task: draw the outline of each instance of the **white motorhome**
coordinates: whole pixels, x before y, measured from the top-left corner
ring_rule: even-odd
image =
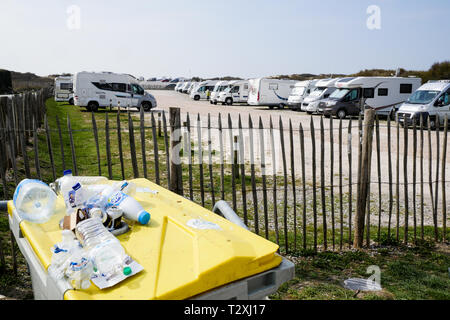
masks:
[[[292,110],[301,110],[301,107],[304,99],[316,88],[316,84],[319,80],[306,80],[304,81],[300,81],[296,83],[290,94],[288,98],[288,102],[287,102],[289,106]]]
[[[249,87],[250,85],[248,80],[240,80],[235,82],[223,91],[219,93],[217,100],[218,103],[222,103],[223,105],[228,104],[226,105],[231,105],[234,103],[247,103],[249,94]]]
[[[420,125],[420,117],[422,116],[424,126],[428,126],[428,118],[429,120],[431,129],[435,129],[437,125],[437,119],[439,119],[439,124],[443,125],[446,117],[450,118],[450,80],[431,80],[420,87],[401,105],[397,113],[397,120],[400,124],[405,125],[405,116],[406,118],[406,125],[411,125],[415,121],[417,125]]]
[[[215,86],[218,81],[216,80],[209,80],[201,82],[192,90],[190,94],[190,98],[197,101],[203,99],[208,99],[207,92],[211,93],[213,90]]]
[[[179,82],[175,85],[174,90],[175,91],[177,91],[178,92],[181,87],[184,83],[185,82]]]
[[[250,89],[249,91],[248,104],[252,105],[267,106],[272,110],[275,106],[279,108],[284,108],[287,104],[288,98],[297,81],[293,80],[284,80],[265,78],[258,78],[256,79],[250,79],[249,82]]]
[[[190,94],[196,87],[199,83],[197,82],[191,82],[191,83],[188,88],[187,90],[187,94]]]
[[[80,72],[75,74],[74,79],[74,101],[77,106],[85,107],[89,111],[95,111],[101,108],[111,106],[131,107],[142,108],[147,111],[157,106],[156,100],[153,95],[148,93],[138,84],[136,79],[126,74],[119,74],[108,72]]]
[[[319,112],[323,109],[323,114],[328,117],[333,116],[340,118],[344,118],[347,116],[356,116],[363,112],[361,108],[361,98],[364,102],[364,108],[374,108],[377,114],[388,116],[392,116],[394,107],[404,102],[421,84],[421,79],[413,77],[349,77],[340,79],[335,85],[337,89],[328,98],[321,101],[319,105]]]
[[[301,111],[305,111],[309,114],[318,113],[318,108],[320,100],[328,98],[336,89],[335,84],[339,79],[337,78],[333,79],[329,78],[330,79],[322,79],[318,81],[315,85],[315,89],[311,92],[309,96],[305,97],[302,104]]]
[[[182,87],[181,85],[180,92],[185,93],[187,93],[187,91],[190,85],[191,85],[191,81],[186,81]]]
[[[72,105],[74,104],[73,93],[73,77],[71,76],[61,76],[56,78],[55,77],[55,81],[54,92],[55,96],[54,98],[56,102],[67,102]]]
[[[220,93],[224,92],[227,89],[233,86],[237,81],[238,80],[233,80],[231,81],[219,81],[214,88],[211,94],[210,103],[213,104],[217,104]]]

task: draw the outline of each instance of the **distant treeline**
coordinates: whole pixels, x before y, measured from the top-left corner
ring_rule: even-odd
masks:
[[[0,70],[0,94],[4,94],[19,93],[27,91],[37,90],[42,88],[46,88],[54,84],[54,80],[48,77],[41,77],[36,75],[32,73],[23,73],[12,71],[4,70]]]

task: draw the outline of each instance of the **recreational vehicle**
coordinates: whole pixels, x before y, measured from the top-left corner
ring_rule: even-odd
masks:
[[[190,80],[189,82],[188,80],[187,83],[186,81],[182,87],[181,86],[180,92],[185,93],[187,93],[187,91],[189,87],[191,84]]]
[[[231,81],[219,81],[214,88],[211,94],[210,103],[213,104],[217,104],[220,93],[224,92],[227,89],[232,87],[237,81],[235,80]]]
[[[190,94],[196,87],[199,83],[197,82],[191,82],[191,83],[188,88],[187,90],[187,94]]]
[[[201,82],[192,90],[190,94],[190,98],[197,101],[202,99],[206,99],[208,98],[207,94],[208,90],[211,93],[213,91],[214,87],[218,81],[216,80],[209,80]]]
[[[184,82],[180,81],[179,83],[178,81],[175,87],[174,90],[175,91],[179,92],[181,88],[184,84]]]
[[[336,91],[335,84],[339,79],[321,79],[315,84],[316,88],[311,93],[311,94],[304,99],[302,104],[301,111],[305,111],[309,114],[318,113],[318,107],[321,100],[329,97],[332,92]]]
[[[222,105],[228,104],[226,105],[231,105],[234,103],[247,103],[249,94],[249,81],[245,80],[241,80],[233,83],[230,87],[226,89],[218,95],[217,102],[224,104]]]
[[[95,111],[99,108],[111,106],[131,107],[142,108],[147,111],[157,106],[156,100],[154,96],[144,91],[134,78],[125,74],[119,74],[108,72],[80,72],[74,75],[74,101],[77,106],[85,107],[89,111]]]
[[[73,77],[71,76],[62,76],[55,78],[55,85],[54,89],[55,99],[56,102],[67,102],[72,105],[74,104],[73,93]]]
[[[288,98],[288,102],[287,102],[289,106],[292,110],[300,110],[304,99],[315,89],[315,84],[316,84],[318,80],[306,80],[304,81],[300,81],[296,83],[290,94]]]
[[[319,104],[319,112],[323,109],[323,114],[328,117],[335,116],[338,118],[344,118],[347,116],[356,116],[363,112],[365,108],[371,108],[375,109],[377,114],[388,116],[392,116],[394,107],[404,102],[421,84],[421,79],[412,77],[350,77],[348,78],[343,78],[336,82],[336,90],[326,99]],[[363,103],[363,109],[360,108]]]
[[[435,129],[437,125],[437,119],[439,119],[439,124],[443,125],[446,117],[450,118],[450,80],[431,80],[420,87],[401,105],[397,113],[397,120],[404,126],[406,117],[406,125],[411,125],[415,121],[416,125],[420,125],[420,119],[422,115],[424,127],[428,125],[428,120],[431,129]]]
[[[297,81],[293,80],[282,80],[266,78],[258,78],[249,80],[249,84],[250,88],[249,93],[248,104],[252,105],[261,106],[267,106],[272,110],[275,106],[279,108],[284,108],[287,104],[289,96]]]

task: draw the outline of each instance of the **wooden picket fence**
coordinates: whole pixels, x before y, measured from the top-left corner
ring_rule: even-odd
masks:
[[[341,120],[312,117],[306,122],[270,118],[268,126],[260,117],[257,121],[249,115],[244,123],[242,115],[210,116],[203,120],[199,114],[193,120],[188,112],[181,115],[180,108],[171,108],[168,118],[165,111],[157,111],[136,113],[118,108],[90,114],[90,124],[83,128],[73,129],[70,116],[65,126],[57,116],[54,127],[50,126],[44,101],[45,93],[35,95],[35,107],[29,95],[7,100],[0,100],[0,141],[2,190],[5,199],[10,199],[14,190],[9,182],[18,183],[22,172],[22,177],[37,178],[49,183],[55,180],[64,169],[71,168],[75,175],[96,174],[117,180],[145,177],[211,210],[218,199],[228,201],[252,231],[279,244],[281,252],[290,253],[305,249],[320,250],[342,250],[363,244],[369,246],[389,241],[408,243],[427,238],[431,228],[433,241],[448,241],[447,228],[447,190],[450,185],[447,152],[448,118],[442,128],[432,131],[422,118],[417,126],[401,128],[398,122],[382,121],[376,117]],[[46,140],[45,161],[48,174],[42,172],[39,145],[39,136]],[[80,156],[87,133],[95,143],[95,150]],[[33,142],[34,170],[25,148],[26,141]],[[17,156],[24,168],[18,167]],[[126,113],[126,125],[122,120]]]

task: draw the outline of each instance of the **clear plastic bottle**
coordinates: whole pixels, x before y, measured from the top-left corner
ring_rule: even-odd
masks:
[[[105,177],[99,176],[73,176],[71,169],[63,171],[63,176],[57,179],[52,185],[56,193],[60,195],[64,195],[68,193],[74,184],[79,183],[85,186],[92,185],[101,184],[105,184],[109,180]]]
[[[91,218],[79,223],[76,228],[76,233],[77,237],[83,245],[89,252],[89,256],[97,272],[101,275],[109,278],[115,274],[122,273],[128,273],[129,266],[127,267],[126,262],[129,258],[118,239],[105,228],[101,220],[97,218]]]
[[[94,273],[94,267],[92,262],[90,259],[88,251],[82,248],[73,252],[73,253],[68,260],[69,261],[68,266],[66,269],[65,274],[69,279],[69,281],[74,289],[88,289],[90,286],[90,280]]]
[[[54,211],[56,204],[56,195],[50,187],[40,180],[28,179],[24,179],[18,184],[13,197],[13,202],[20,217],[25,220],[36,223],[43,223],[49,220],[54,213]]]
[[[82,247],[80,243],[76,238],[73,232],[69,230],[62,230],[62,241],[56,244],[51,248],[52,254],[52,258],[51,263],[48,269],[49,274],[55,278],[60,279],[64,277],[66,269],[69,265],[70,262],[69,259],[74,252],[81,249]]]
[[[66,201],[66,210],[68,216],[79,208],[84,205],[84,204],[87,200],[89,196],[88,192],[80,183],[76,183],[72,188],[67,194]]]

